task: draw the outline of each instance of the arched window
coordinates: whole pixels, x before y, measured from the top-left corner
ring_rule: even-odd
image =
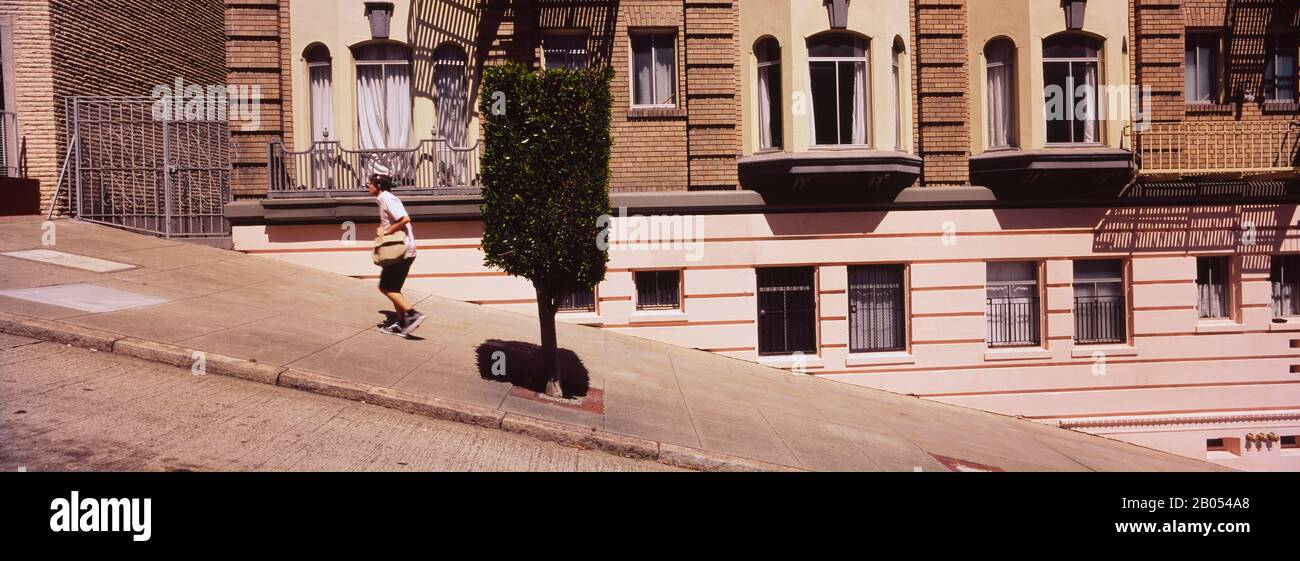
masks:
[[[332,100],[332,61],[329,49],[323,45],[318,44],[306,50],[305,57],[308,67],[312,142],[324,141],[333,127]]]
[[[986,64],[987,84],[986,91],[988,142],[988,148],[1005,148],[1017,145],[1016,131],[1015,64],[1015,47],[1009,39],[997,39],[988,43],[984,50]]]
[[[903,106],[904,93],[902,75],[902,68],[905,52],[905,47],[901,37],[896,37],[893,46],[891,59],[892,93],[895,140],[895,149],[904,150],[904,128],[905,124]]]
[[[812,120],[814,145],[868,145],[868,111],[867,64],[868,40],[845,33],[823,33],[807,39],[812,101]]]
[[[355,48],[357,83],[357,99],[360,147],[364,149],[404,149],[410,147],[412,131],[412,99],[410,63],[410,50],[404,46],[391,44],[376,44]]]
[[[1088,36],[1076,33],[1061,33],[1045,39],[1043,49],[1045,112],[1048,143],[1096,143],[1100,141],[1099,120],[1100,109],[1097,88],[1099,84],[1099,57],[1101,42]]]
[[[757,85],[759,129],[759,149],[781,148],[782,144],[782,118],[783,112],[781,91],[780,46],[774,38],[766,38],[758,42],[754,50],[757,61]]]
[[[467,64],[467,56],[465,50],[458,45],[451,43],[443,43],[434,50],[434,77],[437,96],[438,135],[456,146],[464,146],[467,142],[468,117]]]

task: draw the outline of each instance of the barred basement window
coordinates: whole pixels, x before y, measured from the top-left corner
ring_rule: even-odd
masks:
[[[663,310],[678,309],[680,305],[680,278],[681,272],[677,270],[666,270],[664,271],[643,271],[635,273],[635,281],[637,292],[637,310]]]
[[[1197,257],[1197,276],[1196,281],[1198,292],[1198,309],[1200,318],[1230,318],[1230,257]]]
[[[814,273],[811,267],[793,268],[766,268],[757,270],[759,355],[778,355],[799,352],[816,353],[816,302],[814,292]]]
[[[1123,280],[1123,262],[1116,260],[1083,260],[1074,262],[1074,302],[1075,342],[1081,344],[1122,343],[1127,340],[1127,312]]]
[[[1271,259],[1270,281],[1272,290],[1272,308],[1274,317],[1300,316],[1300,255],[1274,255]]]
[[[990,347],[1016,347],[1035,346],[1040,344],[1040,323],[1037,264],[1033,262],[995,262],[987,265],[987,304],[988,342]]]
[[[594,288],[589,287],[564,294],[560,297],[557,309],[560,312],[595,312],[595,293]]]
[[[850,351],[855,353],[866,352],[898,351],[905,349],[905,312],[903,278],[903,267],[899,265],[850,266],[848,273]]]

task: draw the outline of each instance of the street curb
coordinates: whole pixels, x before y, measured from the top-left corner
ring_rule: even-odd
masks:
[[[277,385],[324,395],[369,403],[414,414],[488,428],[500,428],[503,412],[473,405],[355,382],[307,371],[289,368],[281,374]]]
[[[26,317],[0,312],[0,332],[41,340],[58,342],[78,347],[111,353],[115,342],[125,337],[111,332],[46,320]]]
[[[202,373],[238,378],[256,382],[274,385],[285,368],[266,365],[223,355],[194,350],[163,343],[127,337],[114,342],[113,352],[145,360],[167,364],[184,368],[194,368],[198,355],[202,357]]]
[[[659,459],[659,443],[651,440],[612,434],[592,428],[582,428],[555,422],[513,414],[506,414],[502,421],[501,428],[507,431],[527,435],[539,439],[552,441],[565,445],[599,450],[623,457],[655,460]]]
[[[205,358],[205,373],[230,377],[376,405],[422,416],[510,432],[569,446],[598,450],[622,457],[653,460],[663,464],[699,471],[718,472],[801,472],[805,470],[645,439],[515,414],[470,404],[362,383],[297,369],[260,364],[252,361],[51,321],[0,312],[0,332],[118,354],[144,360],[188,369],[193,367],[196,352]]]
[[[699,471],[718,472],[800,472],[807,471],[801,469],[715,453],[697,449],[664,443],[660,443],[659,461],[664,464],[687,468]]]

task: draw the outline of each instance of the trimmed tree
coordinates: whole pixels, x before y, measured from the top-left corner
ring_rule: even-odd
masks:
[[[602,217],[611,210],[608,189],[611,142],[611,69],[548,69],[536,72],[518,63],[511,62],[485,69],[479,113],[484,116],[485,152],[481,161],[485,264],[531,281],[536,291],[542,346],[542,370],[548,380],[546,394],[555,398],[564,396],[556,356],[557,343],[555,318],[561,296],[591,287],[605,279],[608,248],[596,242]]]

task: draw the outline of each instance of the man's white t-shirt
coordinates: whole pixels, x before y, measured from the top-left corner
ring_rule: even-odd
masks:
[[[377,200],[380,216],[380,226],[385,229],[402,218],[408,216],[403,204],[399,198],[389,191],[383,191],[378,195]],[[412,226],[409,222],[405,225],[406,239],[406,258],[412,258],[416,256],[416,242]]]

